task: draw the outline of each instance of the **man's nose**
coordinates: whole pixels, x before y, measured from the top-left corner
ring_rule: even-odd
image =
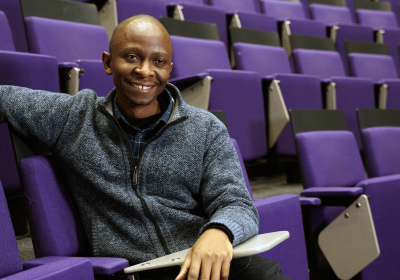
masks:
[[[143,77],[149,77],[154,76],[155,73],[154,72],[152,68],[152,64],[150,62],[146,61],[142,61],[139,66],[134,69],[134,72],[142,76]]]

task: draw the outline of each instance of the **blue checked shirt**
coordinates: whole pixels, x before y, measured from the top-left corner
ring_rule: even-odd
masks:
[[[160,122],[164,122],[166,124],[170,116],[172,110],[173,104],[173,100],[171,95],[167,89],[166,89],[159,95],[168,94],[169,103],[167,108],[165,112],[159,120],[154,124],[150,127],[142,130],[131,125],[123,115],[119,109],[117,102],[117,97],[115,96],[113,103],[114,114],[116,119],[120,122],[124,122],[130,129],[125,131],[130,143],[133,152],[133,156],[136,162],[139,162],[140,153],[146,143],[149,139],[149,132],[156,128]]]

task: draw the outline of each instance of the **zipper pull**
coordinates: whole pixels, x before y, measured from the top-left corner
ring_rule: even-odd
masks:
[[[138,174],[137,170],[137,166],[134,167],[133,176],[133,185],[137,185],[137,172]]]

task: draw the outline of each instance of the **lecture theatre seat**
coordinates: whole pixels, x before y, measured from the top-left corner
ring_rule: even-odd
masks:
[[[87,260],[83,258],[70,258],[57,261],[31,269],[26,269],[21,261],[11,221],[7,207],[7,204],[1,183],[0,181],[0,222],[1,226],[0,237],[0,278],[5,279],[14,280],[44,279],[42,280],[59,279],[76,279],[89,280],[94,279],[93,271],[91,263]]]

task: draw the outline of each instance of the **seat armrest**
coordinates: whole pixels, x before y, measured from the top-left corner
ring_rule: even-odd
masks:
[[[333,196],[357,196],[363,193],[363,189],[359,187],[311,187],[313,188],[308,188],[302,191],[300,195],[307,197],[314,197]]]
[[[21,272],[13,275],[7,276],[7,279],[11,280],[34,279],[50,280],[51,279],[76,279],[89,280],[94,279],[93,270],[92,266],[89,260],[82,258],[75,257],[66,258],[57,260],[50,263]]]
[[[59,62],[58,65],[59,69],[66,68],[79,68],[79,65],[77,63],[73,62]]]
[[[321,204],[321,199],[314,197],[302,197],[299,199],[300,201],[301,206],[317,206]]]
[[[178,87],[181,90],[202,79],[210,75],[206,72],[202,72],[202,73],[195,74],[181,77],[174,78],[169,80],[169,83],[171,83]]]

